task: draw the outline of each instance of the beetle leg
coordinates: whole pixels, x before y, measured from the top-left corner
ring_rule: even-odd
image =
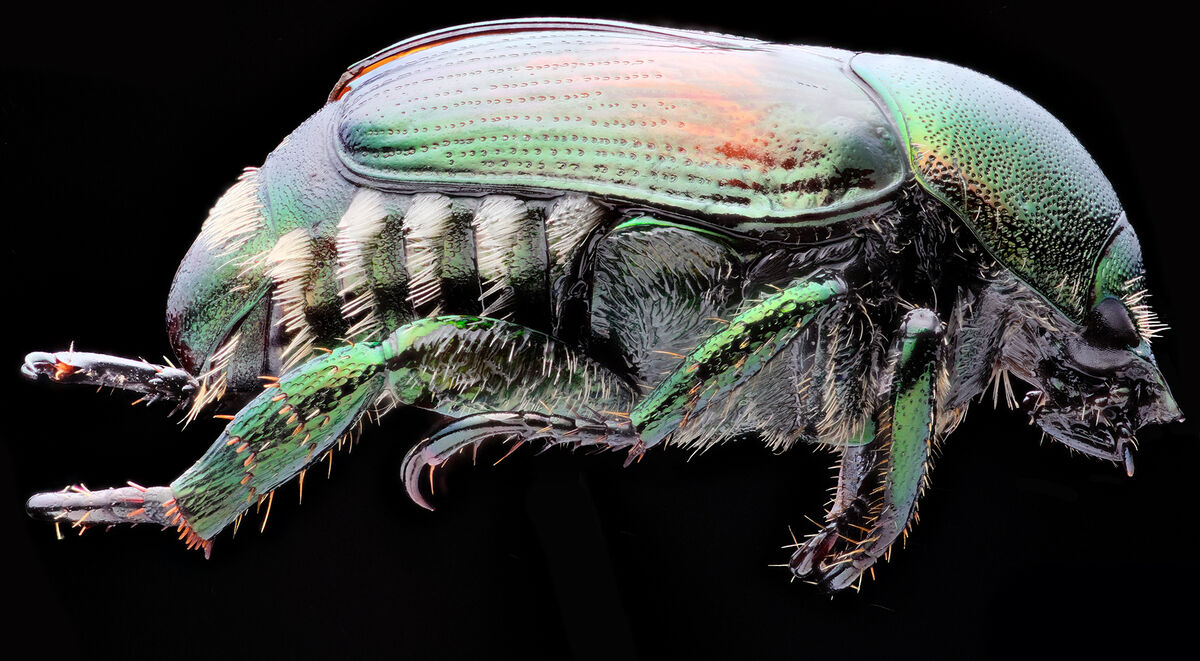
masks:
[[[936,388],[942,343],[942,325],[933,312],[919,308],[905,316],[896,350],[888,403],[879,414],[875,439],[867,444],[843,449],[837,496],[826,518],[828,525],[796,550],[788,564],[795,576],[815,580],[828,590],[835,591],[854,584],[861,574],[887,553],[892,543],[905,532],[915,514],[918,499],[927,482],[936,406]]]
[[[869,510],[869,503],[864,488],[876,470],[880,454],[878,444],[874,442],[875,427],[873,423],[864,430],[864,436],[868,436],[871,442],[867,444],[851,444],[842,450],[839,468],[838,482],[833,501],[825,518],[827,525],[805,542],[793,555],[789,563],[789,568],[797,577],[806,577],[827,557],[831,555],[839,542],[858,536],[865,530],[859,525]]]
[[[35,380],[43,376],[55,382],[110,387],[142,393],[149,403],[159,400],[182,401],[190,397],[198,386],[197,379],[184,370],[172,366],[154,364],[144,361],[92,353],[69,350],[54,353],[42,352],[33,352],[27,355],[20,371],[28,378]]]
[[[27,511],[36,518],[69,519],[80,525],[150,522],[176,526],[190,545],[210,550],[212,538],[259,498],[293,477],[309,463],[319,458],[353,425],[384,389],[383,358],[378,344],[349,346],[301,365],[276,382],[268,383],[266,389],[240,410],[198,462],[167,486],[149,490],[158,496],[132,515],[128,489],[108,489],[85,496],[69,492],[37,494],[27,503]]]
[[[369,410],[401,403],[459,416],[500,409],[545,410],[546,414],[530,414],[529,423],[537,423],[537,416],[572,416],[573,424],[586,428],[590,421],[574,417],[573,409],[627,411],[632,401],[632,388],[601,366],[548,336],[509,322],[471,317],[452,316],[421,320],[400,328],[384,341],[353,344],[308,361],[266,385],[265,390],[241,409],[199,461],[168,486],[154,489],[155,501],[143,508],[131,508],[137,495],[123,488],[88,493],[66,492],[37,494],[26,507],[34,517],[70,520],[84,526],[91,523],[146,522],[177,525],[190,544],[209,550],[212,538],[250,506],[324,456]]]
[[[514,448],[526,442],[545,441],[547,446],[563,444],[604,449],[631,448],[630,459],[638,457],[641,447],[628,419],[612,412],[599,412],[586,416],[568,416],[530,412],[491,412],[464,417],[449,424],[431,437],[410,449],[403,462],[402,473],[408,493],[414,502],[428,509],[433,509],[420,491],[421,474],[425,468],[429,468],[431,480],[433,471],[463,450],[470,448],[474,451],[488,439],[502,439],[507,443],[515,443]]]
[[[91,526],[146,523],[175,528],[189,548],[203,548],[207,557],[211,551],[211,541],[201,538],[189,525],[171,487],[143,487],[130,482],[126,487],[111,488],[92,491],[81,485],[70,486],[58,492],[39,493],[30,498],[26,505],[27,512],[33,517],[68,523],[74,528],[86,529]]]
[[[539,411],[546,414],[573,416],[576,410],[629,411],[635,394],[631,385],[594,360],[574,350],[553,337],[512,322],[468,316],[446,316],[418,320],[397,330],[382,344],[389,396],[399,403],[420,407],[453,417],[500,411]]]
[[[410,496],[421,506],[430,507],[419,491],[419,475],[426,466],[433,470],[459,451],[496,437],[611,447],[635,445],[636,437],[626,414],[635,398],[632,387],[602,366],[546,335],[506,321],[468,317],[444,317],[420,320],[404,327],[388,340],[388,390],[395,400],[460,418],[410,450],[404,462],[403,472]]]
[[[706,409],[720,403],[728,403],[731,396],[795,339],[816,316],[833,305],[845,292],[845,286],[836,276],[814,278],[780,291],[734,317],[726,327],[706,339],[681,362],[631,413],[632,421],[646,447],[650,447],[683,430],[689,423],[699,420]]]

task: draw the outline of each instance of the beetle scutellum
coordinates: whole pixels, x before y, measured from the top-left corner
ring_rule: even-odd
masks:
[[[427,407],[451,418],[439,433],[414,448],[404,466],[410,494],[420,503],[422,474],[488,438],[626,449],[631,460],[658,443],[699,449],[750,431],[778,450],[803,439],[842,454],[839,488],[824,530],[794,552],[791,571],[835,590],[853,584],[907,527],[927,476],[928,454],[989,383],[1010,393],[1009,372],[1036,386],[1024,399],[1034,423],[1074,449],[1131,466],[1134,429],[1180,416],[1148,348],[1160,326],[1146,305],[1139,245],[1110,185],[1071,133],[1036,104],[989,78],[943,63],[611,23],[551,20],[470,25],[407,40],[351,68],[324,107],[218,201],[175,280],[167,314],[181,369],[76,352],[30,353],[24,372],[68,382],[114,385],[185,403],[193,416],[217,400],[247,403],[202,459],[169,486],[39,494],[28,505],[35,514],[87,524],[147,521],[178,526],[190,544],[210,549],[212,538],[251,505],[322,457],[365,412],[400,405]]]

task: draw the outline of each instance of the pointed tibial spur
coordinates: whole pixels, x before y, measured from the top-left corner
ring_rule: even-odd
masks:
[[[70,520],[80,525],[149,522],[175,526],[190,545],[210,550],[213,537],[250,507],[331,451],[368,411],[383,412],[395,405],[411,405],[458,417],[498,410],[546,411],[544,415],[576,418],[572,411],[626,411],[632,402],[632,388],[613,374],[546,335],[509,322],[470,317],[452,316],[421,320],[400,328],[382,342],[357,343],[309,360],[277,380],[268,378],[264,390],[240,411],[201,458],[169,486],[144,490],[153,496],[143,507],[131,507],[146,495],[123,488],[85,493],[84,489],[38,494],[29,501],[28,512],[38,518]]]
[[[835,501],[826,516],[827,526],[799,546],[790,559],[789,567],[796,577],[816,582],[831,593],[855,584],[876,561],[887,554],[892,543],[907,531],[926,483],[935,422],[936,388],[941,362],[943,326],[933,312],[919,308],[905,315],[895,349],[888,399],[876,417],[874,438],[863,444],[851,444],[843,450]]]
[[[726,419],[740,389],[802,334],[822,313],[834,309],[847,292],[844,283],[835,276],[819,276],[789,287],[759,302],[737,315],[722,329],[707,338],[678,364],[632,411],[631,419],[645,447],[651,447],[668,438],[675,444],[700,448],[720,440],[725,431],[709,414],[722,421]]]

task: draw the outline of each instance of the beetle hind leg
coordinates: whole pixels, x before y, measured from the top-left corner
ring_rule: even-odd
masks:
[[[421,455],[436,461],[464,438],[519,434],[555,441],[552,431],[560,430],[562,441],[615,444],[630,435],[628,419],[618,414],[574,414],[573,410],[626,410],[632,405],[633,389],[611,372],[552,337],[510,322],[467,316],[448,316],[421,320],[400,327],[383,342],[360,342],[309,360],[279,378],[269,377],[262,392],[241,409],[200,459],[168,486],[149,490],[149,497],[135,486],[91,492],[81,488],[60,493],[39,494],[29,501],[28,511],[35,517],[70,521],[73,525],[142,523],[177,526],[190,545],[210,550],[211,539],[240,515],[327,454],[370,411],[401,403],[462,418]],[[523,413],[488,413],[495,410],[515,410]],[[538,407],[547,413],[524,413]]]
[[[187,403],[199,387],[199,381],[189,373],[171,365],[153,364],[140,359],[131,359],[107,355],[72,350],[53,352],[33,352],[27,355],[20,371],[24,377],[34,380],[44,377],[56,383],[88,385],[133,391],[141,394],[143,400],[149,403],[161,400],[180,402],[180,407]]]
[[[238,412],[201,458],[168,486],[145,489],[136,485],[93,491],[81,487],[33,496],[26,506],[31,516],[69,522],[77,526],[149,523],[175,527],[189,546],[202,548],[209,554],[213,537],[259,499],[268,496],[274,489],[298,475],[308,464],[322,457],[358,420],[375,403],[385,387],[383,354],[377,344],[359,343],[309,361],[278,379],[271,378],[262,392]]]
[[[97,525],[111,526],[122,524],[134,525],[144,523],[176,528],[190,548],[202,548],[207,556],[211,553],[212,542],[200,537],[186,521],[171,487],[145,487],[131,483],[127,486],[92,491],[81,485],[67,487],[60,491],[35,494],[27,501],[26,510],[33,517],[53,521],[58,525],[65,522],[82,531]]]
[[[509,453],[527,442],[543,442],[546,448],[559,445],[610,450],[630,448],[629,460],[637,459],[644,448],[627,417],[609,412],[597,412],[586,415],[563,415],[513,411],[481,413],[455,420],[429,438],[412,447],[404,459],[401,472],[410,498],[417,504],[428,509],[433,509],[420,491],[421,475],[428,468],[431,486],[434,471],[457,455],[469,449],[473,456],[485,442],[495,440],[512,445]]]

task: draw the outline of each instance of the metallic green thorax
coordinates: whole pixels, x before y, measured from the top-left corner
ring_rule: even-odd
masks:
[[[1123,214],[1114,228],[1112,238],[1096,265],[1096,273],[1093,288],[1093,299],[1097,301],[1108,295],[1125,298],[1144,290],[1144,267],[1140,245],[1132,227]]]
[[[979,73],[941,62],[908,57],[861,54],[852,59],[852,68],[884,98],[908,144],[911,164],[921,183],[961,216],[992,254],[1075,321],[1079,321],[1089,306],[1095,263],[1122,211],[1113,188],[1077,139],[1056,119],[1031,100],[1008,87]]]

